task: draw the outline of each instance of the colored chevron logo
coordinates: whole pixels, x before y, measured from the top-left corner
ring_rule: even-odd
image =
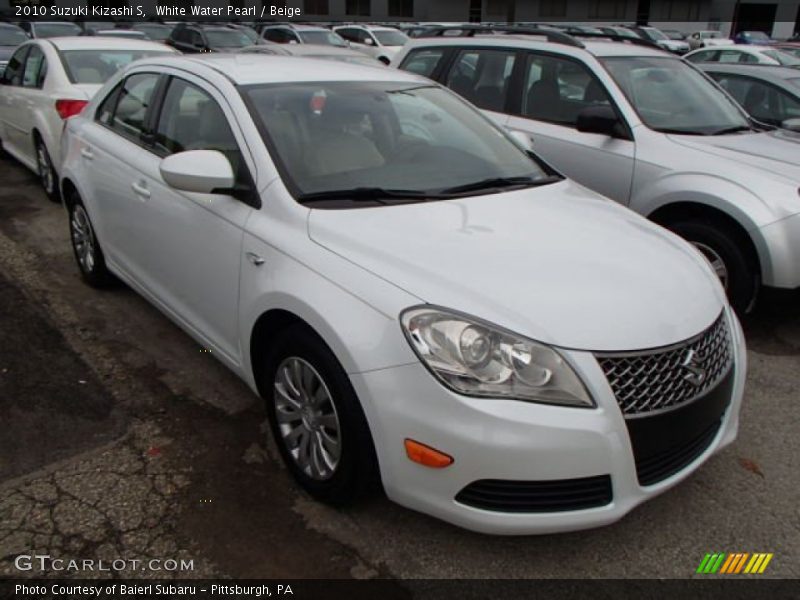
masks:
[[[774,553],[707,553],[697,568],[696,573],[701,574],[763,574],[774,555]]]

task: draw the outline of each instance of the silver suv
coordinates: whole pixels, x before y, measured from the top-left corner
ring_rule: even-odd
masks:
[[[699,70],[678,57],[641,45],[599,40],[583,42],[567,37],[557,42],[530,35],[493,35],[463,39],[418,39],[407,45],[392,64],[439,81],[483,109],[488,115],[532,144],[537,153],[569,177],[646,216],[692,242],[712,262],[737,310],[744,313],[753,306],[761,284],[781,288],[800,288],[800,136],[758,128],[730,96]]]

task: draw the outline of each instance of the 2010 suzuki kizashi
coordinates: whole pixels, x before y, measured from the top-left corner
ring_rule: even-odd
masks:
[[[146,59],[120,72],[66,128],[62,185],[77,262],[87,283],[101,287],[115,275],[147,298],[234,371],[265,399],[272,430],[283,458],[297,481],[316,498],[335,504],[349,502],[378,480],[395,502],[477,531],[516,534],[561,531],[607,524],[681,480],[736,437],[745,376],[744,337],[714,271],[697,250],[664,229],[560,176],[466,102],[438,85],[405,72],[307,59],[243,55]]]

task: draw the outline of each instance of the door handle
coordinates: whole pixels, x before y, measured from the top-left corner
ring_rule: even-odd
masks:
[[[88,160],[92,160],[94,157],[94,155],[90,148],[84,147],[80,149],[80,152],[82,157],[83,157]]]
[[[135,194],[145,199],[150,198],[151,194],[149,190],[146,187],[146,186],[140,183],[132,183],[131,187]]]
[[[254,253],[250,252],[246,252],[245,254],[247,258],[252,264],[256,266],[260,266],[264,264],[265,260],[260,256]]]

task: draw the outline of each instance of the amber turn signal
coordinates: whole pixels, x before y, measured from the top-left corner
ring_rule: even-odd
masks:
[[[454,459],[450,456],[435,449],[410,439],[405,439],[404,443],[407,455],[410,460],[427,467],[436,468],[445,468],[453,463]]]

